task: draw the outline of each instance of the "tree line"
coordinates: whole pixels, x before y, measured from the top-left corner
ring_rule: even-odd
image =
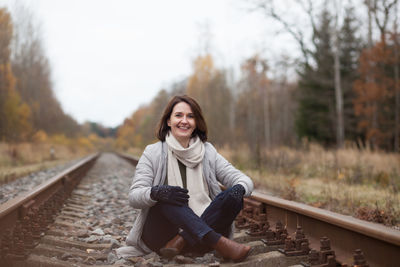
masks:
[[[262,163],[264,149],[282,145],[298,145],[305,139],[320,143],[329,147],[343,147],[347,141],[362,147],[368,146],[374,149],[383,149],[389,151],[399,151],[399,107],[400,103],[399,80],[399,54],[398,50],[399,36],[397,29],[397,0],[365,0],[357,10],[350,2],[340,6],[341,1],[325,1],[319,6],[314,6],[312,0],[298,0],[293,2],[303,13],[308,22],[308,28],[302,28],[281,13],[273,0],[253,1],[253,9],[264,14],[271,21],[278,22],[284,31],[293,37],[293,41],[298,44],[300,55],[293,64],[292,60],[283,56],[276,62],[267,59],[260,54],[256,54],[241,63],[239,79],[233,80],[230,70],[216,67],[211,51],[202,52],[194,61],[191,75],[167,89],[162,89],[150,103],[142,106],[126,119],[117,132],[117,146],[123,149],[133,145],[141,147],[155,141],[154,131],[163,109],[171,96],[178,94],[187,94],[197,99],[202,107],[209,129],[210,140],[219,146],[228,145],[237,149],[244,145],[249,148],[256,163]],[[292,80],[288,75],[288,68],[294,64],[298,79]]]
[[[4,8],[0,8],[0,141],[11,143],[25,141],[46,140],[47,136],[60,135],[57,139],[81,138],[93,134],[104,138],[116,135],[114,130],[89,121],[81,125],[72,117],[64,112],[59,102],[54,95],[51,77],[51,66],[44,50],[39,28],[30,10],[23,6],[17,6],[13,16]]]
[[[299,26],[283,13],[273,0],[251,1],[254,11],[264,13],[268,23],[272,21],[282,26],[282,31],[288,33],[298,45],[300,56],[293,58],[282,56],[275,61],[257,53],[242,62],[238,75],[233,75],[231,69],[216,66],[212,51],[201,51],[194,61],[191,74],[167,88],[162,89],[151,102],[138,108],[118,129],[109,129],[95,123],[80,125],[70,116],[63,111],[53,92],[50,65],[44,51],[39,32],[29,12],[23,8],[12,18],[6,9],[0,9],[0,141],[16,142],[38,138],[38,132],[50,135],[61,134],[67,137],[86,136],[93,132],[102,137],[117,135],[116,146],[122,150],[132,146],[141,147],[155,140],[154,130],[164,108],[171,96],[178,94],[188,94],[197,99],[201,105],[208,123],[210,140],[219,146],[228,146],[238,149],[244,146],[250,150],[256,163],[262,163],[265,148],[283,145],[296,146],[306,139],[332,147],[341,147],[347,142],[389,151],[399,151],[399,107],[400,103],[399,74],[397,0],[365,0],[357,8],[350,3],[341,6],[342,1],[322,1],[318,7],[310,0],[297,0],[292,2],[302,13],[300,17],[309,23],[307,27]],[[288,73],[294,67],[298,78],[293,79]]]

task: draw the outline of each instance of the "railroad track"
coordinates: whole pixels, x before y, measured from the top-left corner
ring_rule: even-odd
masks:
[[[123,241],[132,224],[137,211],[129,207],[127,197],[129,187],[137,159],[126,155],[101,154],[88,157],[39,186],[29,193],[11,200],[0,206],[0,266],[91,266],[96,265],[107,266],[153,266],[172,265],[180,263],[215,266],[233,265],[224,261],[213,254],[207,254],[202,257],[191,255],[181,256],[171,261],[164,259],[153,253],[144,257],[137,257],[127,260],[117,259],[113,249],[123,245]],[[234,264],[238,266],[325,266],[399,266],[400,244],[400,232],[380,225],[363,221],[305,205],[254,192],[252,197],[245,199],[245,205],[236,222],[237,232],[233,235],[237,241],[250,244],[253,248],[252,253],[245,262]]]

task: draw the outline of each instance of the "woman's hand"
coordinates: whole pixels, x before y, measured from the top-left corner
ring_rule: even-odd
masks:
[[[160,201],[180,206],[182,206],[188,203],[189,195],[187,194],[188,190],[178,186],[161,185],[157,185],[152,187],[150,196],[153,200],[158,201]]]
[[[243,197],[245,193],[245,189],[241,184],[238,184],[234,185],[231,189],[230,195],[235,199],[241,200]]]

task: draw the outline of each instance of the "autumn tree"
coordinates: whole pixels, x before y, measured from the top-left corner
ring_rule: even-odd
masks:
[[[364,50],[361,56],[359,69],[360,77],[354,84],[354,89],[356,96],[354,103],[356,114],[359,117],[358,128],[365,133],[365,140],[371,144],[375,148],[381,147],[387,149],[391,149],[394,138],[394,108],[395,98],[393,72],[393,50],[386,44],[381,41],[371,48]]]
[[[126,118],[123,123],[118,129],[116,139],[116,145],[118,149],[126,150],[130,147],[134,147],[139,145],[134,140],[135,133],[132,119],[128,118]]]
[[[368,47],[363,50],[360,58],[359,77],[353,86],[354,92],[356,96],[354,103],[357,117],[359,120],[358,127],[362,134],[363,140],[370,144],[374,148],[392,149],[398,152],[399,146],[398,119],[399,105],[398,86],[399,88],[398,71],[398,44],[397,23],[397,0],[369,0],[365,2],[369,15],[370,28],[368,38]],[[373,21],[379,32],[380,40],[374,44],[372,38]],[[388,29],[391,21],[393,22],[393,33]]]
[[[240,91],[236,105],[236,129],[238,132],[238,137],[249,146],[251,153],[255,160],[257,167],[260,167],[262,163],[262,148],[271,147],[271,126],[269,90],[270,82],[266,75],[268,67],[265,60],[264,60],[257,55],[243,62],[241,69],[243,78],[239,81]]]
[[[138,128],[138,133],[143,136],[142,140],[147,143],[155,140],[155,133],[157,125],[167,104],[170,99],[170,96],[166,90],[162,88],[158,93],[153,99],[150,103],[146,110],[147,110],[146,114],[142,115],[140,126]],[[140,114],[137,114],[137,118],[138,116]]]
[[[287,146],[294,145],[297,139],[294,126],[295,116],[297,108],[297,104],[295,96],[297,89],[297,80],[290,80],[289,66],[293,64],[293,60],[284,55],[277,60],[270,63],[269,80],[270,80],[269,84],[268,95],[269,96],[270,116],[271,140],[272,146],[279,146],[283,145]]]
[[[44,50],[40,33],[40,28],[30,10],[22,5],[17,5],[13,18],[16,31],[14,35],[12,54],[12,66],[13,72],[16,78],[16,89],[19,93],[23,101],[27,103],[32,111],[32,119],[34,131],[43,130],[48,134],[63,133],[70,137],[75,136],[79,131],[79,125],[72,117],[64,113],[60,104],[56,98],[53,91],[53,84],[51,78],[51,67]]]
[[[15,91],[15,84],[16,80],[11,69],[10,56],[10,45],[13,29],[10,14],[4,9],[0,9],[0,140],[11,141],[18,141],[26,138],[29,134],[31,129],[30,118],[31,113],[29,107],[21,101],[19,94]]]
[[[233,104],[231,91],[227,84],[225,72],[216,68],[211,54],[197,56],[193,64],[193,72],[188,79],[186,93],[197,100],[201,107],[208,126],[210,140],[218,145],[223,145],[228,142],[232,128],[230,119],[231,105]]]
[[[156,140],[155,135],[157,125],[162,115],[162,113],[168,102],[171,97],[171,93],[168,93],[165,89],[160,90],[156,97],[147,105],[143,105],[136,110],[130,117],[125,119],[123,123],[119,128],[117,132],[117,147],[124,150],[130,147],[143,147],[150,143],[154,142]]]

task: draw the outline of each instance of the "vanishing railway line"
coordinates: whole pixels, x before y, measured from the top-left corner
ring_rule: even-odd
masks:
[[[115,266],[156,266],[180,264],[215,266],[233,265],[240,266],[400,266],[400,232],[380,225],[363,221],[305,205],[254,192],[252,197],[245,199],[245,205],[236,222],[237,231],[233,237],[239,242],[248,243],[253,247],[252,254],[242,263],[225,262],[216,255],[209,253],[203,256],[190,255],[180,256],[171,261],[161,258],[154,253],[143,257],[135,257],[128,260],[118,259],[113,249],[122,246],[127,233],[132,225],[137,211],[129,207],[127,196],[137,159],[128,156],[105,153],[89,156],[38,186],[28,193],[8,201],[0,206],[0,266],[84,266],[88,265]]]

